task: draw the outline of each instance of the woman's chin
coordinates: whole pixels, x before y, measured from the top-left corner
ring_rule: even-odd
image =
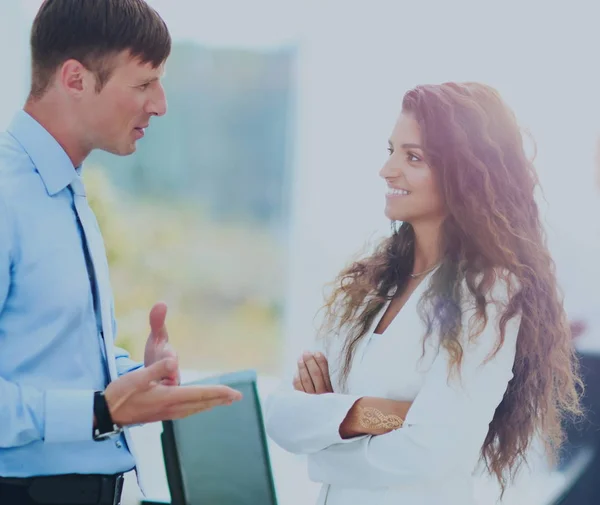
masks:
[[[406,213],[402,213],[395,211],[386,207],[384,213],[387,219],[391,221],[406,221],[407,217]]]

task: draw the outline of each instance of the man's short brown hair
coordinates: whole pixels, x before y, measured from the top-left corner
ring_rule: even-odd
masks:
[[[129,51],[132,57],[138,58],[142,63],[150,63],[156,68],[168,58],[171,50],[171,37],[165,22],[154,9],[147,4],[145,0],[44,0],[34,20],[31,33],[31,58],[32,70],[31,97],[40,98],[47,90],[57,69],[67,60],[74,58],[96,74],[97,82],[97,90],[100,91],[109,78],[113,70],[112,58],[123,51]]]

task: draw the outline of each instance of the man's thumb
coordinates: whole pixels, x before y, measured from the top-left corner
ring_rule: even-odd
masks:
[[[151,310],[149,316],[149,320],[151,331],[155,338],[164,339],[162,338],[167,338],[165,323],[167,312],[167,304],[160,302],[154,305]]]

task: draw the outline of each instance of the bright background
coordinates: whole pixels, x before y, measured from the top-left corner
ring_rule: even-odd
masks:
[[[324,285],[367,242],[387,232],[389,226],[383,216],[384,186],[377,174],[386,156],[387,140],[405,91],[416,84],[477,79],[498,88],[537,143],[537,164],[546,200],[540,199],[570,316],[587,320],[590,329],[582,345],[595,346],[600,322],[597,312],[597,281],[600,277],[599,189],[594,178],[596,147],[600,130],[600,75],[598,61],[600,8],[588,1],[555,6],[543,1],[477,2],[422,1],[418,2],[374,1],[367,2],[266,0],[152,0],[171,28],[175,44],[165,80],[170,109],[166,117],[155,120],[135,155],[123,159],[97,152],[90,158],[86,176],[109,250],[119,327],[119,342],[140,359],[147,332],[147,312],[156,300],[168,301],[170,335],[185,368],[222,371],[251,367],[266,375],[281,377],[289,373],[297,355],[313,338]],[[25,99],[28,82],[28,30],[40,0],[1,0],[0,5],[0,58],[4,69],[0,106],[0,128],[4,128]]]

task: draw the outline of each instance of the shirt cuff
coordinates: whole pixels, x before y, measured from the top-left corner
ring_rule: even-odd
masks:
[[[46,443],[56,443],[86,441],[93,440],[93,412],[94,390],[47,390],[45,394],[45,418],[44,439]]]
[[[352,443],[367,437],[369,435],[363,435],[345,439],[342,438],[339,432],[342,423],[356,402],[362,398],[362,396],[348,395],[331,395],[333,397],[337,396],[335,404],[333,408],[334,409],[333,418],[332,417],[333,424],[330,429],[332,433],[332,445],[337,444]]]

